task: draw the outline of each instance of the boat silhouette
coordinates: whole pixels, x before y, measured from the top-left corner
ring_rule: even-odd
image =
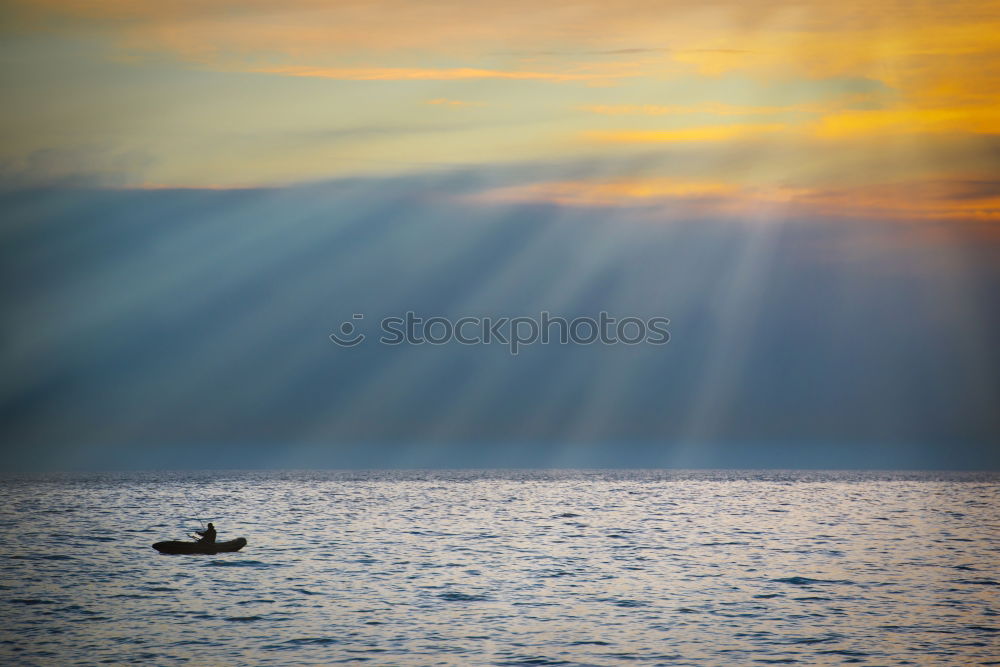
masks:
[[[247,539],[240,537],[229,541],[208,543],[185,541],[163,541],[153,544],[152,548],[163,554],[213,554],[225,552],[234,552],[239,550],[247,544]]]

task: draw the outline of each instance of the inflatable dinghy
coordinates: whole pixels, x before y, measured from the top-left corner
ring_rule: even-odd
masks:
[[[239,550],[247,544],[247,539],[240,537],[226,542],[206,543],[186,541],[165,541],[156,543],[151,546],[160,553],[169,554],[213,554],[225,552],[234,552]]]

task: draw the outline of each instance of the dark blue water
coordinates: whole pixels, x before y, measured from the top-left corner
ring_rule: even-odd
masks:
[[[0,574],[0,662],[19,665],[122,664],[300,664],[459,665],[1000,664],[1000,478],[996,474],[708,472],[627,471],[397,472],[362,473],[147,473],[6,478],[2,486]],[[155,540],[178,539],[199,526],[198,518],[215,521],[221,540],[244,535],[250,542],[241,552],[211,556],[164,556],[149,548]]]

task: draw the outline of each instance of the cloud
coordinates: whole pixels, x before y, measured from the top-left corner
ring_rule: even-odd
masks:
[[[445,81],[452,80],[485,79],[534,80],[558,82],[577,81],[589,81],[626,76],[626,74],[609,74],[541,72],[531,71],[506,71],[463,67],[455,68],[394,68],[390,67],[372,68],[333,68],[294,66],[270,67],[253,69],[248,71],[260,73],[302,77],[363,81],[386,80],[432,80]]]
[[[792,113],[805,114],[825,114],[834,109],[872,103],[877,99],[872,93],[859,93],[832,100],[822,100],[804,103],[777,105],[763,105],[733,104],[711,101],[685,105],[628,104],[612,105],[584,105],[576,108],[585,112],[608,116],[628,115],[651,116],[700,114],[726,116],[771,115]]]
[[[682,50],[667,48],[624,47],[609,49],[566,51],[541,50],[527,51],[497,52],[497,55],[532,56],[553,56],[576,57],[584,56],[621,55],[664,54],[683,53],[714,53],[733,54],[750,53],[744,50],[736,49],[692,49]]]
[[[975,221],[989,225],[993,234],[1000,239],[1000,186],[997,181],[971,181],[959,180],[932,180],[871,184],[842,189],[818,188],[800,193],[796,198],[803,208],[827,217],[838,216],[860,218],[876,218],[909,221],[927,220],[932,221]]]
[[[466,107],[473,106],[477,107],[488,106],[482,102],[474,102],[442,98],[434,98],[436,99],[427,100],[425,104],[437,106],[460,107]]]
[[[120,153],[145,150],[157,158],[148,179],[163,183],[277,183],[422,165],[628,158],[671,176],[684,169],[691,180],[744,182],[751,179],[819,188],[846,180],[880,178],[887,169],[900,177],[987,176],[998,167],[988,139],[1000,135],[1000,65],[996,16],[980,3],[930,3],[908,12],[861,0],[838,3],[725,3],[706,11],[681,0],[535,3],[371,2],[173,0],[157,3],[18,0],[8,4],[3,27],[11,93],[2,115],[9,132],[0,159],[21,166],[32,152],[64,149],[100,138]],[[422,125],[443,119],[426,100],[450,100],[440,107],[487,106],[463,119],[480,121],[443,142],[426,132],[399,133],[389,141],[365,127]],[[307,132],[351,138],[349,142],[302,141]]]
[[[815,135],[827,139],[837,139],[850,136],[899,134],[924,135],[935,133],[959,133],[1000,135],[1000,119],[994,106],[983,107],[905,108],[843,111],[824,115],[815,126]]]
[[[745,137],[778,132],[788,129],[787,125],[780,123],[768,123],[764,124],[739,124],[702,126],[664,130],[601,130],[587,131],[583,134],[586,139],[599,142],[622,143],[696,142],[714,142],[729,141]]]
[[[712,142],[734,141],[780,134],[784,140],[805,146],[852,140],[890,141],[893,136],[904,136],[926,138],[932,135],[1000,135],[1000,126],[994,107],[929,109],[891,108],[864,110],[830,108],[830,104],[818,103],[783,106],[753,107],[706,103],[692,106],[662,106],[642,105],[604,106],[600,105],[579,107],[582,111],[610,117],[632,115],[656,117],[695,115],[744,116],[798,113],[810,116],[797,121],[762,123],[737,123],[658,129],[611,129],[583,131],[584,138],[591,141],[614,143]]]
[[[551,203],[570,206],[614,206],[645,205],[655,201],[683,202],[714,205],[713,215],[721,212],[718,205],[738,192],[738,188],[730,184],[687,182],[668,179],[638,179],[626,181],[551,181],[499,187],[465,196],[470,201],[507,204],[518,203]],[[682,212],[689,215],[693,209],[689,207]]]
[[[145,181],[145,175],[155,163],[155,157],[142,150],[121,151],[108,146],[91,145],[73,148],[48,148],[34,151],[21,160],[0,164],[0,187],[15,188],[48,186],[81,187],[124,187],[140,185]]]
[[[670,179],[633,178],[625,180],[564,180],[502,186],[463,196],[467,200],[492,204],[545,203],[582,207],[631,207],[654,208],[661,219],[679,220],[694,217],[727,218],[735,220],[831,219],[878,220],[906,222],[976,222],[985,225],[980,231],[1000,240],[1000,184],[996,181],[941,180],[870,184],[835,188],[829,187],[776,186],[766,187],[720,182],[701,182]]]

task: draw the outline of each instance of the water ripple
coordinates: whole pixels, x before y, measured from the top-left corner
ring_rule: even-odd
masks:
[[[344,663],[482,665],[988,664],[995,661],[1000,624],[998,565],[1000,477],[982,473],[586,471],[253,472],[133,473],[4,479],[0,509],[0,599],[4,615],[0,663],[13,665],[114,664],[217,664],[279,666]],[[238,553],[160,558],[148,547],[155,541],[186,538],[202,520],[215,522],[223,539],[244,535],[251,541]]]

